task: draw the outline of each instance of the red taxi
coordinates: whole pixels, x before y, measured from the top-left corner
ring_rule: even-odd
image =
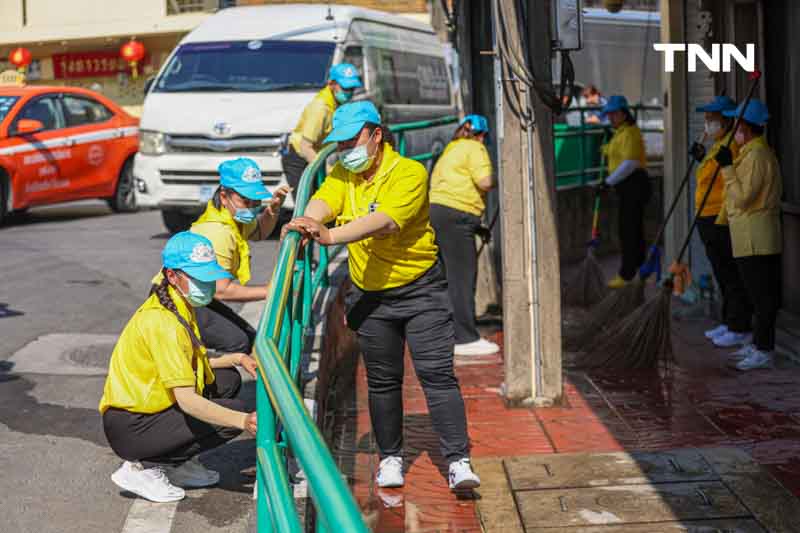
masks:
[[[133,211],[136,207],[132,173],[133,159],[138,147],[138,119],[130,115],[109,99],[95,92],[75,87],[0,86],[0,224],[9,213],[23,211],[29,207],[82,199],[100,198],[106,200],[112,209],[118,212]]]

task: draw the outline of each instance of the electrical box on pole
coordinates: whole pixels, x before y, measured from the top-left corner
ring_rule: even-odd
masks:
[[[559,51],[569,51],[580,50],[582,47],[583,25],[583,0],[552,0],[551,4],[552,14],[552,49]]]

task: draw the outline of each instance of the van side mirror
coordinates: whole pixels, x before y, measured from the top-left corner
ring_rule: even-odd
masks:
[[[155,80],[155,77],[150,77],[145,81],[144,88],[144,94],[146,95],[149,93],[152,86]]]
[[[17,124],[15,135],[28,135],[36,133],[44,130],[44,125],[41,121],[33,119],[20,119]]]

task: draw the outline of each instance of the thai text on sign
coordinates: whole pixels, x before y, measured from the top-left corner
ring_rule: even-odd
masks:
[[[56,54],[52,56],[53,61],[54,77],[58,79],[111,76],[124,72],[130,72],[130,66],[119,55],[115,50],[106,52],[93,52]],[[146,56],[142,63],[147,64],[150,56]]]

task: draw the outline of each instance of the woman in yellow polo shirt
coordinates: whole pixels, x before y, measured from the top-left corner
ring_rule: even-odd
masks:
[[[727,224],[720,224],[718,219],[724,200],[724,179],[718,175],[709,194],[702,212],[697,213],[697,228],[722,296],[722,324],[705,332],[705,336],[717,346],[728,347],[749,343],[752,337],[752,306],[733,255],[730,232]],[[705,150],[702,144],[693,144],[691,154],[699,163],[696,173],[695,206],[697,210],[711,185],[711,180],[718,171],[719,166],[715,158],[721,147],[729,144],[732,136],[733,120],[721,114],[736,108],[736,103],[727,96],[719,96],[696,110],[705,114],[705,136],[711,138],[713,143],[709,150]],[[730,143],[735,158],[738,154],[738,145]]]
[[[222,279],[218,281],[214,298],[209,305],[197,310],[197,318],[201,334],[207,347],[221,353],[251,353],[255,335],[255,329],[226,304],[230,302],[239,303],[264,300],[267,295],[267,285],[248,286],[251,276],[250,251],[249,241],[258,241],[268,238],[275,228],[282,203],[289,191],[288,187],[281,186],[272,195],[263,184],[261,170],[254,160],[247,158],[237,158],[219,164],[220,185],[204,212],[192,226],[190,231],[204,236],[212,242],[218,263],[236,279]]]
[[[431,176],[430,193],[430,215],[448,281],[448,289],[453,307],[456,355],[485,355],[497,353],[499,346],[481,337],[477,329],[475,313],[475,294],[477,278],[477,256],[475,248],[475,238],[485,207],[484,196],[494,186],[492,164],[484,144],[488,131],[488,120],[480,115],[468,115],[460,123],[452,139],[439,158]]]
[[[601,120],[608,117],[614,130],[614,134],[608,143],[602,146],[602,150],[608,161],[608,175],[601,186],[609,185],[614,187],[619,200],[618,219],[619,236],[622,255],[621,265],[617,275],[607,284],[612,288],[621,288],[636,275],[645,258],[644,217],[645,206],[650,197],[651,189],[649,178],[646,169],[646,153],[642,135],[630,111],[626,97],[619,95],[612,95],[600,113]]]
[[[242,381],[234,365],[241,365],[253,376],[256,371],[256,362],[246,354],[230,354],[210,360],[205,353],[194,312],[213,298],[216,280],[232,277],[216,262],[211,241],[190,232],[180,232],[168,241],[162,253],[162,279],[125,327],[112,354],[103,395],[99,405],[106,436],[113,450],[125,463],[110,477],[119,487],[155,502],[177,501],[186,496],[183,489],[209,486],[219,482],[219,474],[206,468],[193,458],[201,452],[220,446],[245,430],[254,435],[257,430],[255,412],[246,412],[244,403],[236,398]],[[156,464],[146,469],[142,462]]]
[[[347,244],[352,287],[346,299],[348,326],[356,332],[367,371],[371,422],[382,459],[375,480],[380,487],[398,487],[404,484],[402,451],[404,348],[407,340],[417,374],[425,393],[434,427],[439,435],[442,453],[449,462],[449,485],[453,490],[479,486],[479,480],[470,467],[464,404],[453,366],[454,332],[446,279],[437,258],[437,248],[429,217],[428,178],[424,165],[395,153],[376,107],[370,102],[364,101],[341,106],[333,116],[333,129],[324,142],[338,142],[339,161],[309,203],[304,216],[290,222],[284,230],[296,230],[324,245]],[[324,224],[335,221],[340,224],[329,230]]]

